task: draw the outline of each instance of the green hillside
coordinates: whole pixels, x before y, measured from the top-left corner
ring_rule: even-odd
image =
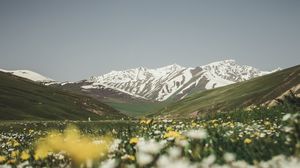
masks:
[[[55,88],[46,86],[21,78],[5,73],[0,72],[0,120],[74,120],[87,120],[89,116],[92,120],[105,119],[111,119],[120,118],[125,116],[109,106],[89,97],[65,91]]]
[[[111,101],[109,102],[103,102],[105,103],[116,109],[125,114],[132,117],[137,117],[137,118],[152,114],[154,114],[159,110],[164,107],[169,103],[167,102],[117,102]]]
[[[259,105],[269,100],[271,100],[279,96],[283,93],[296,85],[300,84],[300,65],[293,67],[260,77],[251,80],[238,83],[222,87],[193,94],[175,103],[172,103],[163,109],[159,111],[159,114],[166,116],[177,118],[183,117],[184,118],[194,116],[198,114],[210,113],[213,112],[231,110],[238,108],[243,108],[252,105]]]

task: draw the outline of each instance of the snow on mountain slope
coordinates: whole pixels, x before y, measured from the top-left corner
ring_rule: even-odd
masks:
[[[151,100],[163,101],[175,96],[176,98],[181,99],[195,90],[205,90],[223,86],[242,81],[247,80],[270,73],[266,71],[259,71],[258,69],[245,65],[239,65],[233,60],[225,60],[212,63],[202,66],[194,68],[186,68],[175,64],[155,69],[149,69],[141,67],[122,71],[113,71],[107,74],[100,76],[93,76],[88,81],[92,83],[90,86],[82,86],[83,89],[96,88],[101,86],[117,90],[138,97]]]
[[[13,75],[28,79],[36,82],[48,82],[55,81],[42,75],[32,71],[28,70],[6,70],[0,69],[0,71],[13,74]]]
[[[126,70],[124,71],[113,71],[107,74],[101,76],[95,77],[90,78],[89,82],[93,82],[93,86],[101,85],[106,87],[133,94],[134,96],[141,97],[145,99],[150,99],[165,100],[170,95],[178,89],[182,84],[186,82],[192,77],[188,69],[175,64],[157,69],[148,69],[140,67],[140,68]],[[170,93],[167,96],[166,93]]]

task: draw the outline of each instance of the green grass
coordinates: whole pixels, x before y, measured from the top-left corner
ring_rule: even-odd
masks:
[[[195,93],[177,102],[172,103],[160,111],[160,114],[164,115],[168,115],[172,117],[189,117],[193,113],[208,113],[220,111],[225,111],[234,109],[239,108],[243,108],[253,104],[258,105],[267,101],[273,99],[277,97],[292,87],[300,83],[300,66],[296,66],[275,73],[252,79],[252,80],[242,82],[211,90]]]
[[[136,103],[128,102],[124,103],[116,102],[107,102],[105,103],[125,114],[132,117],[142,117],[148,115],[153,114],[157,111],[163,107],[167,105],[167,102],[158,102],[154,103],[148,102],[150,103],[144,102],[140,102]]]
[[[0,120],[67,120],[65,119],[73,120],[87,120],[89,116],[94,120],[103,119],[120,118],[125,116],[116,110],[107,105],[89,97],[65,91],[55,88],[46,86],[21,78],[5,73],[0,73]]]

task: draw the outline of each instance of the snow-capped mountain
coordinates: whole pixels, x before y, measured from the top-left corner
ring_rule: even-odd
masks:
[[[261,76],[271,72],[261,71],[250,66],[237,64],[234,60],[226,60],[212,63],[194,68],[187,68],[175,64],[155,69],[149,69],[141,67],[122,71],[115,71],[99,76],[92,76],[87,82],[90,84],[81,86],[81,88],[85,90],[92,89],[108,88],[120,91],[136,97],[151,100],[164,101],[171,97],[178,99],[182,98],[196,90],[205,90],[223,86]]]
[[[55,80],[46,77],[38,73],[28,70],[6,70],[0,69],[0,72],[10,73],[16,76],[17,76],[31,80],[37,82],[51,82]]]

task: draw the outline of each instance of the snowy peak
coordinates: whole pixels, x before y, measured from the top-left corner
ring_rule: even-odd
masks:
[[[37,82],[51,82],[55,80],[46,77],[38,73],[28,70],[6,70],[0,69],[1,72],[10,73],[16,76],[24,78]]]
[[[89,86],[83,86],[83,88],[91,88],[104,87],[124,92],[140,98],[159,101],[163,101],[171,97],[182,98],[194,91],[199,90],[205,90],[223,86],[242,81],[252,79],[252,78],[270,73],[266,71],[262,71],[250,66],[237,64],[235,60],[230,59],[212,63],[194,68],[188,68],[175,64],[170,65],[154,69],[150,69],[142,67],[120,71],[115,71],[99,76],[92,76],[89,80],[92,84]]]
[[[235,62],[237,61],[230,59],[232,60],[228,60],[220,61],[201,66],[201,68],[214,75],[216,75],[224,79],[235,82],[238,82],[251,79],[252,78],[260,76],[263,74],[267,74],[268,72],[265,73],[253,67],[245,65],[240,65]]]

